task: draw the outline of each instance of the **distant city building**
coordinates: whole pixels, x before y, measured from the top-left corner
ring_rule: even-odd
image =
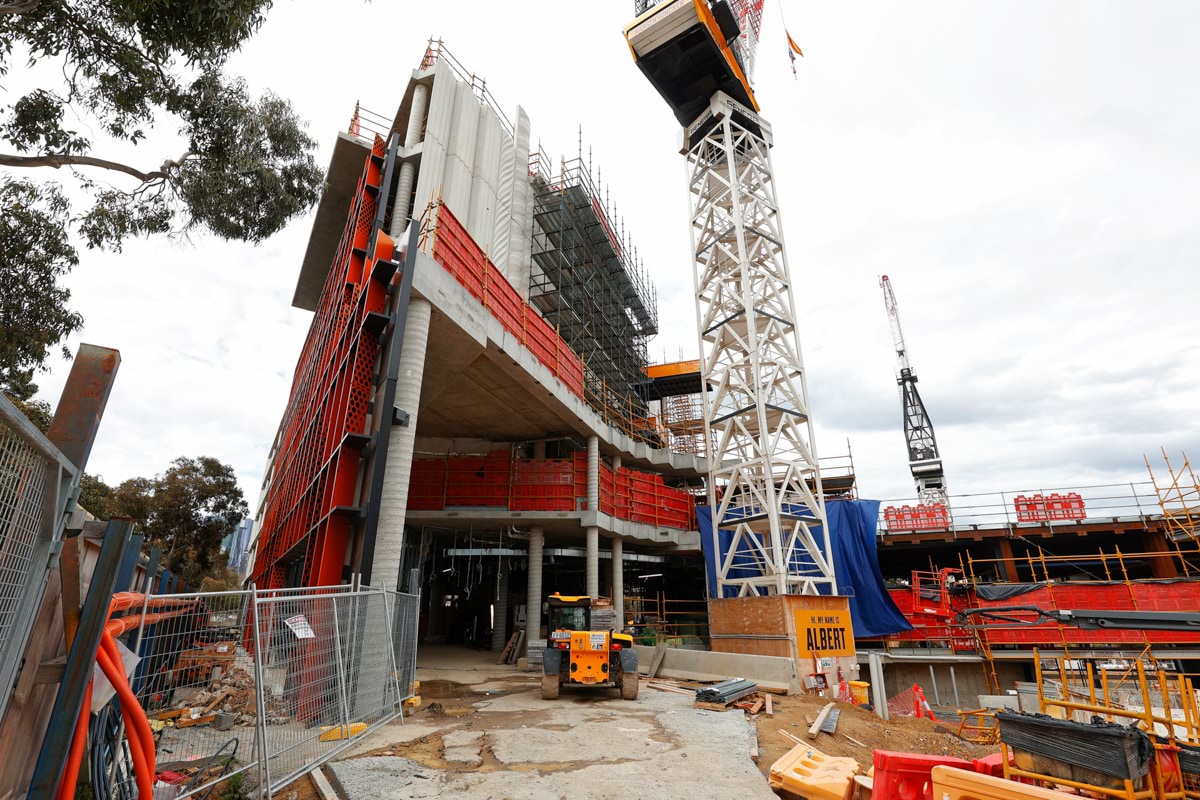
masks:
[[[240,522],[236,529],[223,539],[221,545],[221,552],[227,556],[227,565],[244,578],[249,565],[248,552],[250,547],[254,525],[254,519],[247,517]]]

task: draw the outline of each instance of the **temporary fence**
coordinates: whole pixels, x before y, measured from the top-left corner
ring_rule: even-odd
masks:
[[[418,596],[376,589],[339,586],[288,590],[255,590],[147,596],[146,608],[168,599],[175,611],[144,615],[129,636],[127,664],[132,661],[131,688],[156,735],[155,798],[185,798],[230,781],[267,797],[356,742],[363,734],[397,717],[403,701],[414,694]],[[100,698],[92,725],[90,762],[95,796],[101,800],[124,800],[140,796],[116,703]]]
[[[78,471],[67,459],[7,398],[0,394],[0,688],[0,718],[4,715],[14,677],[24,655],[26,644],[50,569],[50,552],[62,536],[62,525],[71,487],[78,478]]]
[[[514,459],[508,451],[497,450],[484,455],[462,455],[439,458],[417,458],[413,459],[408,507],[414,510],[443,510],[448,507],[492,507],[520,511],[566,511],[587,510],[587,462],[585,452],[563,459]],[[599,467],[599,511],[614,517],[640,523],[683,530],[696,530],[695,499],[687,490],[666,486],[661,475],[622,467],[615,470],[602,462]]]

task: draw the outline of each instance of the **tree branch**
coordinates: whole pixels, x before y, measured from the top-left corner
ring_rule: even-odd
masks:
[[[40,4],[42,0],[18,0],[19,2],[5,3],[0,4],[0,15],[12,15],[29,13],[37,8]]]
[[[92,166],[124,173],[145,182],[168,177],[165,169],[177,162],[167,161],[162,169],[151,172],[143,172],[121,163],[84,155],[51,154],[36,156],[22,156],[7,154],[0,154],[0,166],[23,168],[42,167],[59,168],[66,165]]]

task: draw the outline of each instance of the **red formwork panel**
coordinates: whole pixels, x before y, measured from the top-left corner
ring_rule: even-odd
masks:
[[[960,601],[965,607],[982,608],[1016,605],[1034,606],[1045,609],[1069,610],[1078,609],[1124,611],[1192,611],[1200,607],[1200,581],[1190,580],[1171,581],[1113,582],[1070,582],[1041,586],[1004,601],[981,600],[972,592]],[[984,630],[990,645],[1040,646],[1045,645],[1109,645],[1192,644],[1200,643],[1200,632],[1186,631],[1120,630],[1083,630],[1049,622],[1013,628],[989,627]]]
[[[520,295],[503,274],[485,255],[453,213],[444,205],[438,205],[432,256],[499,321],[506,331],[512,335],[561,381],[576,396],[583,397],[583,363],[556,332]]]
[[[884,512],[885,527],[888,531],[943,530],[948,528],[950,524],[950,517],[949,510],[942,504],[918,504],[916,507],[905,505],[899,507],[891,506],[885,507]]]
[[[353,506],[360,463],[361,438],[346,435],[365,433],[366,410],[373,392],[378,346],[377,336],[363,333],[373,315],[386,311],[387,286],[370,278],[373,261],[392,258],[394,248],[388,236],[380,234],[375,252],[367,253],[368,239],[377,208],[375,198],[382,176],[384,144],[377,136],[352,201],[350,212],[297,364],[275,451],[264,508],[253,579],[260,588],[282,588],[285,569],[281,559],[300,544],[304,547],[302,585],[309,586],[340,582],[349,529],[348,517],[335,511]]]

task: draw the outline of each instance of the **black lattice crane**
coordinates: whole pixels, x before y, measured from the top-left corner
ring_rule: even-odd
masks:
[[[880,280],[898,362],[897,380],[903,407],[903,425],[909,457],[909,465],[916,484],[920,503],[938,504],[948,508],[948,495],[942,462],[931,421],[916,386],[917,377],[911,366],[900,322],[897,302],[888,276],[884,275]]]

